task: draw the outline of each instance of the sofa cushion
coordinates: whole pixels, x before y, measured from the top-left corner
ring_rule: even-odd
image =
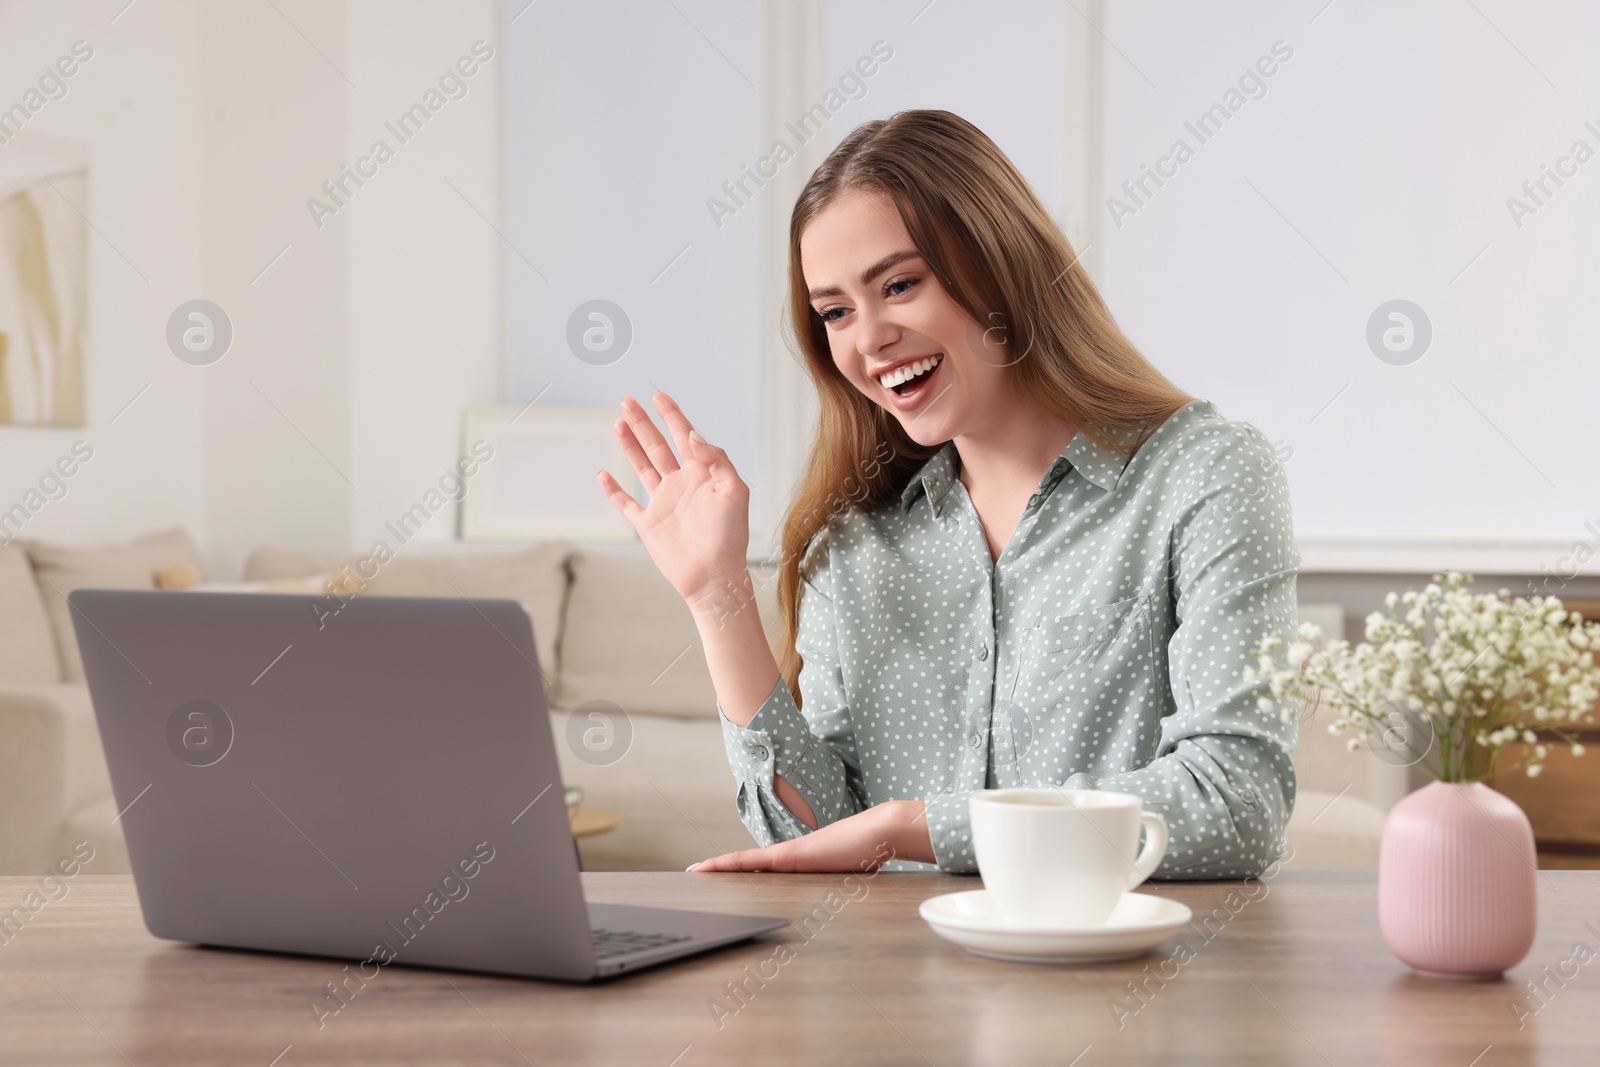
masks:
[[[366,554],[355,552],[342,554],[261,547],[252,552],[245,567],[244,581],[268,583],[328,574],[338,587],[372,595],[501,597],[520,600],[532,615],[536,651],[549,688],[556,672],[556,647],[569,578],[564,563],[573,546],[565,541],[549,541],[521,551],[455,551],[450,553],[402,552],[381,565],[369,561],[366,571],[377,570],[367,579],[359,564]]]
[[[254,582],[287,579],[297,579],[312,575],[324,575],[331,574],[351,562],[351,554],[280,549],[271,547],[258,547],[249,556],[244,568],[243,581]]]
[[[52,706],[63,728],[64,798],[65,811],[72,811],[111,793],[111,783],[93,705],[86,685],[57,682],[12,681],[0,684],[0,699],[36,698]]]
[[[20,545],[8,543],[0,545],[0,680],[57,682],[61,679],[61,664],[50,619],[27,553]]]
[[[107,546],[68,546],[29,540],[22,541],[32,562],[38,588],[50,618],[62,669],[61,678],[68,682],[81,682],[85,679],[67,597],[75,589],[85,587],[132,589],[156,589],[155,572],[176,563],[189,563],[204,576],[199,551],[185,530],[176,527],[142,536],[130,544]]]
[[[376,595],[495,598],[520,600],[532,617],[535,645],[548,690],[556,674],[557,642],[569,579],[564,565],[572,547],[568,542],[553,541],[515,552],[398,555],[379,568],[374,576],[366,580],[362,593]]]
[[[55,682],[0,681],[0,874],[21,874],[43,869],[60,856],[58,835],[68,814],[111,793],[110,781],[87,686]]]
[[[573,577],[560,646],[560,683],[552,703],[569,711],[592,699],[608,700],[630,713],[718,719],[717,699],[694,622],[687,606],[641,546],[595,546],[576,549],[568,561]],[[779,633],[775,581],[763,581],[758,573],[755,582],[757,609],[771,644]]]
[[[584,788],[584,805],[620,814],[622,823],[614,830],[578,841],[585,870],[682,870],[689,864],[724,852],[757,847],[736,809],[737,783],[728,767],[719,722],[649,715],[630,716],[630,745],[614,763],[599,765],[571,739],[579,736],[586,722],[569,731],[570,713],[555,711],[551,717],[563,782]]]

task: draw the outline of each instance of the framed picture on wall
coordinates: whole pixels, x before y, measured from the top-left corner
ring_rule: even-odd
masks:
[[[460,536],[466,541],[529,542],[562,539],[593,542],[633,542],[638,538],[630,522],[618,513],[599,487],[595,471],[605,467],[636,500],[645,501],[640,484],[612,432],[617,409],[608,407],[542,407],[486,406],[467,409],[463,419],[462,457],[478,459],[479,467],[460,506]]]
[[[51,426],[85,425],[84,351],[87,322],[87,145],[83,142],[27,132],[10,135],[0,134],[0,285],[0,423]]]

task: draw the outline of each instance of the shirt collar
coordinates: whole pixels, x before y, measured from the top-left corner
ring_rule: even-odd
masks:
[[[1079,431],[1058,456],[1040,480],[1039,491],[1045,494],[1064,476],[1069,468],[1076,468],[1083,477],[1105,490],[1113,491],[1131,458],[1100,446]],[[915,472],[901,494],[901,511],[909,511],[919,493],[926,492],[936,516],[940,513],[942,501],[955,479],[955,468],[958,458],[953,441],[948,441],[920,468]]]

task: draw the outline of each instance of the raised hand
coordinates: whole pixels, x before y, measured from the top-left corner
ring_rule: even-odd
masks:
[[[652,398],[678,449],[677,457],[642,405],[625,395],[614,431],[650,500],[642,507],[607,471],[598,471],[599,486],[616,509],[632,523],[657,568],[691,606],[724,594],[730,584],[741,588],[746,580],[749,539],[749,491],[722,449],[709,444],[696,432],[673,399],[658,390]]]

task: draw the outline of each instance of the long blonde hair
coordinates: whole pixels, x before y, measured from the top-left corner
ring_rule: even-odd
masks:
[[[1130,456],[1170,414],[1193,399],[1167,380],[1121,332],[1066,238],[1020,173],[986,134],[948,110],[909,110],[857,126],[829,155],[811,177],[795,204],[790,223],[788,324],[820,399],[818,436],[782,530],[777,593],[784,633],[778,651],[779,668],[798,706],[801,658],[795,647],[802,559],[810,542],[836,512],[850,505],[868,510],[899,498],[911,475],[942,446],[922,446],[910,438],[891,414],[861,393],[834,365],[824,323],[810,305],[800,257],[800,237],[806,226],[841,194],[852,189],[887,193],[893,199],[914,246],[955,301],[985,328],[1000,328],[1010,354],[1023,344],[1023,356],[1010,355],[1021,392],[1037,409],[1070,423],[1095,443]]]

